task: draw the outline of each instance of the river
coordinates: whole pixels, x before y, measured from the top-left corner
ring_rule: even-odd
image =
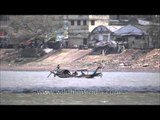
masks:
[[[160,73],[130,72],[104,72],[102,78],[100,77],[95,78],[91,79],[81,78],[59,78],[52,75],[47,79],[49,72],[45,71],[38,71],[40,72],[32,71],[0,71],[0,104],[3,105],[60,105],[69,105],[67,104],[76,105],[129,105],[155,105],[160,104]]]

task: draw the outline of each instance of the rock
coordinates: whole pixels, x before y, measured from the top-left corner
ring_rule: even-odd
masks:
[[[53,51],[53,49],[47,48],[43,50],[45,53],[49,53],[49,52]]]
[[[124,63],[121,63],[118,65],[123,66],[124,66]]]
[[[87,63],[86,66],[90,66],[94,64],[91,63]]]
[[[15,61],[16,60],[11,60],[10,62],[12,65]]]
[[[143,67],[148,67],[149,65],[150,64],[147,63],[143,64]]]
[[[25,59],[21,58],[17,58],[16,57],[15,62],[21,62]]]
[[[124,66],[131,66],[131,63],[130,62],[126,62],[125,61]]]

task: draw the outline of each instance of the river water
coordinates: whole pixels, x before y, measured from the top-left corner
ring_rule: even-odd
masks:
[[[45,71],[38,72],[32,71],[0,71],[0,104],[3,105],[69,105],[127,105],[160,105],[160,73],[131,72],[104,72],[102,78],[99,77],[91,79],[81,78],[59,78],[52,75],[47,79],[49,72]]]

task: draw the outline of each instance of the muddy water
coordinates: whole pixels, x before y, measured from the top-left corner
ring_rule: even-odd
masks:
[[[6,93],[8,94],[3,93],[3,95],[1,92],[1,104],[6,105],[160,105],[160,94],[158,93],[121,93],[117,94],[113,93],[114,94],[104,94],[100,93],[96,94],[57,94],[50,93],[50,94],[45,93],[41,94],[33,93],[27,93],[29,94],[23,93],[18,94],[16,93]]]
[[[23,71],[0,71],[0,104],[11,105],[39,105],[43,104],[45,105],[64,104],[62,105],[69,104],[73,105],[78,104],[91,105],[93,104],[98,105],[116,105],[128,104],[139,105],[152,104],[152,105],[156,104],[160,105],[160,77],[159,73],[148,73],[140,72],[136,73],[132,72],[108,72],[104,73],[102,78],[87,79],[75,78],[69,78],[65,79],[59,78],[54,78],[53,75],[48,78],[47,77],[49,73],[45,71],[41,72],[37,72],[29,71],[31,72]]]

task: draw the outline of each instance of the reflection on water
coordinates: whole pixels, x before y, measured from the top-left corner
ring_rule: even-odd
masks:
[[[0,100],[2,105],[160,105],[160,94],[158,93],[122,93],[104,94],[101,93],[97,94],[69,94],[71,93],[65,94],[46,93],[18,93],[20,94],[14,93],[1,93],[1,100]]]

